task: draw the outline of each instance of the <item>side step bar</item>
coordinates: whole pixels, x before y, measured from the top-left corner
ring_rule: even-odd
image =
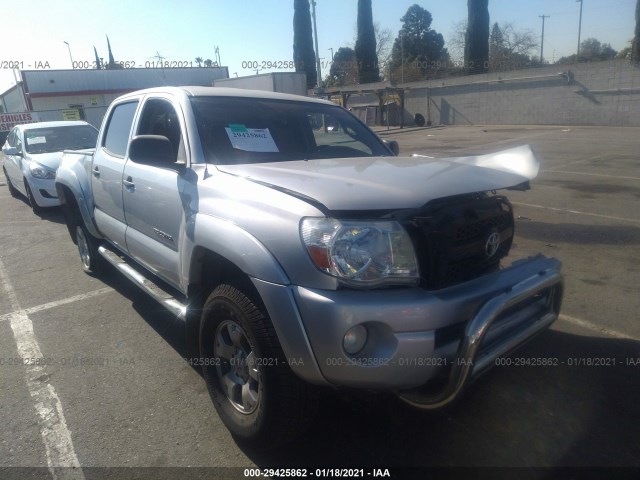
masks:
[[[127,263],[124,259],[104,245],[101,245],[98,249],[99,254],[139,287],[180,319],[184,321],[186,318],[187,306],[183,304],[163,288]]]

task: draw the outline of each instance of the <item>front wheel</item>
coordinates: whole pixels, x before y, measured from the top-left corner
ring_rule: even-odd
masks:
[[[200,362],[210,395],[221,420],[236,438],[260,449],[274,448],[296,437],[309,425],[317,406],[317,397],[312,394],[311,387],[293,374],[285,358],[268,315],[259,302],[250,295],[232,285],[220,285],[212,292],[205,303],[202,314],[200,333]]]
[[[25,189],[29,203],[31,207],[34,214],[38,214],[42,213],[43,208],[39,206],[36,201],[29,184],[27,180],[25,179],[24,181]]]

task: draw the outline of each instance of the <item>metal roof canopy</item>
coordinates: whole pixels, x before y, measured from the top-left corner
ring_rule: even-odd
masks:
[[[378,83],[367,84],[360,87],[356,86],[349,88],[324,89],[313,91],[317,97],[326,97],[329,99],[336,96],[340,96],[342,100],[342,107],[347,108],[348,99],[351,95],[364,94],[375,94],[378,98],[378,106],[381,112],[384,106],[389,103],[388,98],[389,93],[398,93],[400,100],[400,129],[404,128],[405,91],[410,88],[398,87],[392,86],[383,82]],[[387,114],[387,127],[389,122],[389,118]],[[387,98],[385,99],[385,94]]]

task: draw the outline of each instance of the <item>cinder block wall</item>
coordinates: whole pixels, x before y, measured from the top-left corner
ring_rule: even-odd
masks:
[[[405,110],[407,121],[412,123],[415,113],[421,113],[434,124],[458,125],[481,124],[510,125],[583,125],[640,126],[640,67],[624,60],[613,60],[603,62],[557,65],[534,69],[478,75],[406,84]],[[559,73],[570,74],[571,82]]]

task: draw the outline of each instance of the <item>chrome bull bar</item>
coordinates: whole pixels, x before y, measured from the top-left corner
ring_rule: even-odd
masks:
[[[560,272],[559,261],[557,266],[543,270],[515,285],[507,291],[487,301],[472,320],[467,324],[464,335],[459,345],[446,385],[440,390],[434,393],[423,393],[418,389],[398,392],[399,399],[419,409],[432,410],[443,407],[458,398],[470,381],[484,371],[491,367],[497,358],[508,353],[551,325],[558,318],[563,289],[563,277]],[[499,319],[500,315],[544,291],[548,291],[547,311],[527,320],[528,325],[513,335],[484,351],[481,350],[483,340],[494,322]]]

